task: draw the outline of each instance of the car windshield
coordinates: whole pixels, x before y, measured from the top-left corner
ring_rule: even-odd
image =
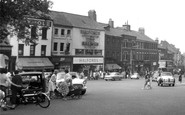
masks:
[[[169,72],[165,72],[160,74],[162,75],[160,76],[171,76],[173,75]]]

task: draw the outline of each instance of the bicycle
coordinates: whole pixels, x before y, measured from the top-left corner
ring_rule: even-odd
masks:
[[[49,107],[50,103],[50,98],[44,93],[38,90],[41,90],[39,89],[33,91],[26,88],[27,89],[23,89],[21,90],[23,95],[22,96],[18,95],[17,96],[17,100],[16,107],[20,104],[34,103],[34,104],[38,105],[43,108],[45,108]],[[13,106],[11,106],[12,104],[11,103],[12,95],[8,95],[4,97],[2,101],[4,103],[5,103],[7,108],[11,108]],[[27,93],[30,92],[32,93]]]

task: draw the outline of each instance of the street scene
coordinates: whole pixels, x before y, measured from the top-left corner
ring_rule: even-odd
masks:
[[[185,106],[184,90],[185,86],[185,49],[183,40],[185,23],[183,15],[185,8],[181,2],[169,1],[167,2],[156,0],[148,2],[141,0],[128,0],[112,2],[108,2],[95,0],[92,1],[84,0],[73,1],[69,0],[65,1],[55,0],[0,0],[0,83],[0,115],[84,115],[185,115],[185,109],[182,108]],[[173,5],[178,7],[172,9]]]
[[[15,110],[1,111],[1,115],[18,115],[22,114],[31,115],[49,115],[53,114],[58,115],[64,114],[65,115],[118,115],[157,115],[155,114],[164,115],[183,115],[185,112],[184,108],[185,104],[184,92],[185,82],[184,78],[182,83],[177,82],[175,87],[159,87],[156,82],[152,82],[152,90],[142,90],[144,83],[144,79],[142,78],[140,79],[124,79],[120,81],[116,81],[94,80],[88,81],[87,85],[88,89],[86,94],[80,99],[69,100],[65,101],[61,99],[55,99],[51,100],[51,104],[49,108],[44,109],[34,105],[35,104],[22,105],[18,106]]]

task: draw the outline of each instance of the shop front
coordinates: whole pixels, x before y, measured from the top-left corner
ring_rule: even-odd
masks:
[[[53,64],[54,64],[54,68],[57,69],[68,69],[70,72],[73,68],[72,63],[73,65],[72,61],[72,57],[70,56],[52,56],[50,59]]]
[[[103,57],[74,57],[73,60],[73,71],[80,72],[84,72],[85,77],[86,76],[90,76],[93,72],[95,72],[103,71],[103,65],[104,61]]]

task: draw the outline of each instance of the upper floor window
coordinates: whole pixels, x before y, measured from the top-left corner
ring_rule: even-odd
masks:
[[[71,30],[67,30],[67,35],[70,35],[71,34]]]
[[[84,49],[75,49],[75,55],[84,55]]]
[[[86,49],[85,52],[86,55],[93,55],[93,50],[89,49]]]
[[[41,56],[46,56],[46,45],[41,45]]]
[[[62,36],[65,35],[65,29],[61,29],[61,34]]]
[[[36,28],[37,27],[33,26],[31,28],[31,38],[36,38]]]
[[[60,51],[64,51],[64,43],[60,43]]]
[[[35,56],[35,45],[30,45],[30,56]]]
[[[42,30],[42,39],[47,39],[47,28],[43,27]]]
[[[23,56],[24,52],[24,44],[19,44],[18,49],[18,54],[19,56]]]
[[[58,35],[58,30],[59,29],[55,28],[54,33],[56,35]]]
[[[58,43],[56,41],[54,44],[53,50],[56,51],[57,51]]]

